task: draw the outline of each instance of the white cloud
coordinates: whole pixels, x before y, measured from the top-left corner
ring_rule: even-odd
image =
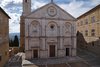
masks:
[[[10,26],[9,29],[10,29],[9,32],[20,32],[20,28],[19,30],[20,26],[19,23],[20,19],[18,18],[20,18],[20,14],[15,13],[11,14],[13,13],[9,13],[11,18],[9,21],[10,22],[9,25]]]
[[[10,12],[13,10],[16,10],[16,6],[15,8],[7,7],[9,8],[5,9],[5,5],[6,7],[9,3],[13,2],[14,4],[18,4],[22,2],[22,0],[1,0],[0,5],[7,13],[11,18],[9,21],[9,32],[12,33],[16,32],[20,32],[20,30],[19,19],[21,14],[17,13],[20,11],[21,13],[21,10],[13,12],[14,13]],[[10,10],[8,9],[10,8]],[[11,6],[12,6],[12,5],[11,4]],[[18,6],[18,8],[19,8],[19,7]]]
[[[100,4],[100,0],[91,0],[93,4],[98,5],[96,4]]]
[[[82,9],[82,5],[85,3],[83,1],[79,2],[76,2],[75,0],[70,3],[68,4],[59,4],[62,8],[75,17],[79,16],[80,14],[79,10],[80,11],[79,9]],[[78,12],[77,13],[77,11],[78,11]]]
[[[16,32],[20,32],[20,24],[19,26],[21,11],[22,13],[22,7],[21,9],[22,6],[18,4],[21,4],[23,0],[0,0],[0,7],[2,7],[9,15],[11,17],[9,25],[10,25],[10,31],[9,29],[10,33]],[[78,1],[80,0],[76,1],[78,0],[71,0],[71,2],[69,3],[63,3],[59,4],[61,3],[57,4],[69,13],[75,17],[77,17],[84,13],[90,9],[91,9],[91,7],[86,6],[88,5],[88,3],[86,5],[86,0],[85,1],[83,0]],[[42,1],[36,0],[31,0],[33,1],[32,4],[32,9],[34,10],[46,4],[47,3]],[[89,2],[88,0],[89,4],[89,6],[93,5],[96,6],[98,4],[100,4],[100,0],[90,0]],[[7,6],[10,5],[14,7]],[[11,4],[12,3],[14,4]]]
[[[22,15],[17,12],[22,12],[22,10],[19,10],[12,13],[12,10],[16,10],[16,7],[13,8],[8,7],[6,10],[5,7],[6,6],[10,3],[13,2],[11,3],[17,4],[22,3],[22,0],[1,0],[0,5],[7,13],[11,18],[9,21],[9,32],[12,33],[16,32],[20,32],[20,23],[19,25],[20,21],[20,15]],[[46,4],[44,3],[40,3],[42,2],[36,1],[34,0],[32,8],[35,9],[36,9],[44,5]],[[20,8],[22,6],[18,7],[20,6],[17,7]],[[10,8],[10,10],[8,9]],[[12,4],[11,5],[12,7]]]
[[[47,3],[43,2],[42,3],[38,1],[36,1],[32,2],[33,6],[32,4],[32,9],[36,9],[46,4]]]
[[[9,30],[10,33],[16,33],[20,32],[20,25],[13,25],[15,26],[11,26]]]
[[[84,1],[80,0],[82,1],[79,1],[74,0],[68,4],[59,4],[61,7],[73,16],[77,18],[79,16],[91,9],[92,6],[93,8],[93,4],[95,6],[98,4],[100,4],[100,0],[92,0],[92,3],[91,1],[89,2],[82,0]],[[89,3],[89,7],[88,5]],[[91,6],[91,7],[90,8],[90,6]]]

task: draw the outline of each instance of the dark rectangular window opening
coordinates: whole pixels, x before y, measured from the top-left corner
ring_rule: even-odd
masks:
[[[2,60],[2,56],[0,56],[0,62]]]
[[[86,18],[85,23],[86,24],[88,24],[88,20]]]
[[[27,3],[27,0],[24,1]]]
[[[95,21],[95,16],[92,16],[91,18],[91,22],[94,23]]]
[[[95,36],[95,29],[92,29],[91,32],[91,36]]]
[[[85,36],[88,36],[88,30],[85,31]]]

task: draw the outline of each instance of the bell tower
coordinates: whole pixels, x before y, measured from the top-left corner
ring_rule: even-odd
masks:
[[[25,52],[25,18],[24,17],[31,13],[31,0],[23,0],[23,9],[22,16],[20,18],[20,47],[19,51],[23,52],[24,50]]]
[[[29,14],[30,12],[31,14],[31,0],[23,0],[23,14],[24,16]]]

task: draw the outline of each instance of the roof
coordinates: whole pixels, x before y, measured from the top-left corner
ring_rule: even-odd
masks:
[[[7,17],[11,19],[9,15],[0,7],[0,11],[2,11]]]
[[[46,6],[50,5],[51,4],[55,5],[57,7],[70,16],[74,19],[77,19],[75,18],[70,14],[66,11],[57,5],[53,2],[51,2],[35,10],[26,16],[32,15],[30,14],[34,13],[39,10],[45,7]]]
[[[86,15],[92,12],[97,9],[100,9],[100,4],[90,10],[83,14],[76,19],[79,19],[83,17],[84,16],[88,16]]]

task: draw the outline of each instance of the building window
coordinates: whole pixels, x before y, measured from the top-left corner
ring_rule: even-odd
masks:
[[[2,60],[2,56],[0,54],[0,62]]]
[[[53,27],[55,26],[51,26],[51,29],[55,28]]]
[[[95,16],[92,16],[91,18],[91,22],[94,23],[95,21]]]
[[[82,27],[83,24],[83,21],[80,22]]]
[[[37,27],[35,25],[33,28],[33,32],[36,33],[37,31]]]
[[[24,1],[27,3],[27,0]]]
[[[92,29],[91,32],[91,36],[95,36],[95,29]]]
[[[0,16],[0,25],[2,22],[2,18]]]
[[[79,26],[79,23],[77,23],[77,26]]]
[[[54,30],[54,26],[53,24],[49,27],[53,30]]]
[[[79,31],[82,33],[83,35],[83,31]]]
[[[0,25],[1,23],[1,17],[0,19]]]
[[[85,36],[88,36],[88,30],[85,31]]]
[[[85,23],[86,24],[88,24],[88,20],[86,18]]]

